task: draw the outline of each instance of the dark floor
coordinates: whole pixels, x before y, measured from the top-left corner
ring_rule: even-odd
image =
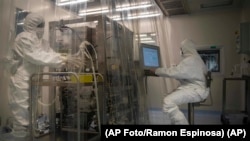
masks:
[[[37,137],[33,138],[33,141],[78,141],[78,139],[77,132],[67,131],[57,131],[54,133],[51,132],[51,133],[40,136],[35,136]],[[91,132],[87,133],[86,132],[83,134],[81,134],[80,139],[82,141],[98,141],[100,140],[98,135],[95,131],[95,133],[89,133]]]
[[[195,110],[194,115],[194,124],[199,125],[205,125],[203,124],[210,125],[221,125],[225,124],[224,121],[221,121],[221,117],[222,115],[220,111],[211,111],[199,110]],[[162,109],[151,109],[149,112],[150,125],[151,124],[167,125],[170,124],[170,121],[167,115],[164,114],[161,110]],[[223,116],[227,118],[229,122],[228,124],[234,125],[237,124],[237,125],[241,124],[245,124],[246,114],[238,112],[239,113],[229,113]],[[187,111],[188,110],[182,110],[188,120]]]
[[[226,123],[222,123],[221,118],[221,112],[217,111],[208,111],[196,110],[194,114],[194,124],[197,125],[222,125]],[[39,137],[33,138],[33,140],[31,141],[77,141],[77,136],[76,132],[57,131],[56,133],[45,134],[45,135]],[[161,110],[162,109],[150,109],[149,112],[149,123],[153,125],[170,125],[170,121],[167,115],[164,114]],[[246,114],[242,113],[232,113],[230,114],[226,114],[225,116],[228,120],[230,125],[242,125],[247,123],[244,123],[244,119],[246,118]],[[84,136],[81,136],[81,141],[100,141],[100,136],[97,135],[99,134],[84,134]],[[187,110],[182,110],[185,115],[187,118]]]

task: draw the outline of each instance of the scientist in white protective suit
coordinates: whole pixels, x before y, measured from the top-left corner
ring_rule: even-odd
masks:
[[[182,112],[180,110],[178,106],[182,104],[184,104],[202,101],[206,99],[209,93],[209,88],[207,88],[206,84],[206,80],[207,68],[203,61],[197,52],[195,48],[195,45],[192,40],[186,39],[185,40],[181,42],[181,45],[182,59],[178,65],[167,68],[158,68],[154,70],[152,70],[155,74],[159,76],[173,78],[179,81],[180,82],[180,86],[175,90],[169,94],[165,96],[164,100],[163,101],[163,111],[169,115],[171,122],[171,124],[176,125],[185,125],[189,124],[186,118]]]
[[[9,88],[9,95],[8,93],[10,109],[12,113],[14,119],[13,124],[13,128],[11,132],[0,135],[0,141],[28,141],[29,133],[29,96],[29,91],[30,87],[29,84],[29,80],[32,74],[37,73],[45,66],[56,68],[59,68],[63,66],[68,64],[75,67],[80,67],[83,62],[77,57],[71,57],[63,56],[59,53],[54,52],[49,46],[48,42],[42,39],[44,31],[45,22],[43,17],[39,15],[34,13],[30,13],[25,19],[23,27],[24,31],[16,37],[14,45],[12,49],[12,63],[14,64],[11,68],[10,72],[11,72]]]

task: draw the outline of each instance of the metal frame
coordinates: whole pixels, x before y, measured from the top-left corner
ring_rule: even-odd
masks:
[[[44,83],[42,82],[38,82],[32,81],[34,76],[42,76],[47,75],[51,76],[56,75],[72,75],[76,78],[77,82],[76,83],[72,83],[70,84],[77,85],[77,99],[81,98],[80,97],[79,90],[80,86],[79,82],[80,84],[79,78],[77,74],[73,72],[48,72],[46,73],[39,73],[33,74],[30,78],[30,106],[29,104],[30,110],[30,128],[31,140],[33,140],[34,133],[33,132],[33,124],[34,126],[33,119],[33,110],[32,105],[33,101],[32,88],[33,85],[44,86],[48,85],[49,86],[59,86],[59,84],[63,85],[67,85],[70,83],[58,82],[48,82]],[[80,141],[80,113],[79,104],[79,100],[77,100],[77,125],[78,123],[77,130],[77,137],[78,141]]]

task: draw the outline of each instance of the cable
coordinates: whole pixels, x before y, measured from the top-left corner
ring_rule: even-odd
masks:
[[[43,103],[40,99],[39,97],[38,99],[38,103],[42,105],[43,106],[50,106],[55,103],[56,99],[55,97],[52,101],[53,102],[46,104],[48,103]]]
[[[87,50],[86,45],[90,45],[94,52],[96,61],[96,65],[95,66],[97,71],[98,69],[98,60],[96,59],[98,59],[96,51],[94,47],[91,43],[87,41],[83,41],[83,42],[85,46],[84,49],[85,47],[86,53],[87,51],[89,55],[91,56],[91,55],[88,50]],[[93,62],[93,59],[92,60]]]
[[[87,41],[83,41],[80,46],[80,49],[78,53],[76,54],[79,55],[82,57],[84,57],[84,55],[88,57],[90,59],[91,63],[92,70],[94,81],[94,88],[97,104],[97,114],[98,122],[99,132],[101,132],[100,125],[101,127],[100,122],[100,116],[99,103],[98,90],[97,83],[96,72],[93,59],[90,53],[86,47],[86,45],[90,45],[93,48],[95,55],[97,61],[97,55],[94,48],[92,44]],[[80,68],[79,72],[80,74],[80,70],[81,70]]]
[[[95,65],[97,71],[98,69],[98,60],[96,51],[94,47],[90,42],[86,41],[85,41],[80,37],[78,32],[74,29],[70,27],[64,25],[63,20],[60,21],[60,25],[59,29],[62,33],[63,29],[69,29],[75,33],[76,33],[76,35],[81,42],[85,44],[83,45],[86,47],[84,47],[87,51],[86,45],[90,45],[94,52],[96,61],[96,67]],[[91,56],[90,52],[89,55]]]
[[[85,56],[90,59],[91,63],[92,71],[93,71],[94,83],[95,88],[94,89],[96,97],[97,103],[97,113],[99,132],[101,132],[100,116],[99,103],[97,84],[96,71],[97,69],[98,71],[98,60],[96,51],[93,45],[87,41],[83,41],[83,39],[81,39],[78,33],[79,32],[77,32],[72,28],[68,27],[62,24],[63,21],[60,23],[63,25],[61,25],[60,29],[67,28],[71,29],[74,33],[75,32],[79,40],[82,42],[80,46],[80,49],[76,55],[80,55],[81,57],[85,57]],[[89,51],[88,50],[86,45],[90,45],[94,52],[96,61],[96,66],[95,65],[94,67],[94,62],[92,57]],[[81,70],[84,65],[80,67],[79,72],[79,74]],[[94,68],[96,67],[96,69]]]
[[[98,124],[99,132],[101,132],[100,116],[99,101],[98,92],[97,81],[95,69],[93,60],[89,52],[86,48],[85,46],[86,51],[89,55],[91,62],[92,69],[93,73],[94,77],[93,75],[94,79],[94,84],[95,88],[94,89],[96,97],[96,102],[97,100],[96,104],[97,102],[97,112]],[[84,41],[86,44],[86,42],[92,46],[92,44],[88,43],[90,42]]]

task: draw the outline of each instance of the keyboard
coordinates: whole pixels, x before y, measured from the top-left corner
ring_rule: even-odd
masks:
[[[144,70],[144,75],[147,76],[159,76],[157,75],[153,72],[149,70]]]

